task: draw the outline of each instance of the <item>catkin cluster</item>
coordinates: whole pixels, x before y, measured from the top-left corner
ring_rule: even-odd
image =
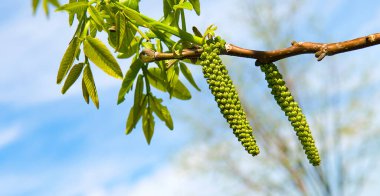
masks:
[[[204,76],[207,80],[207,82],[211,91],[214,96],[220,110],[232,129],[234,134],[245,148],[248,153],[254,156],[259,153],[259,149],[252,134],[253,130],[249,124],[248,120],[239,100],[238,95],[226,68],[219,57],[220,51],[224,46],[224,41],[219,38],[221,37],[215,37],[217,38],[207,40],[203,46],[203,52],[200,58]]]
[[[305,117],[297,103],[293,98],[289,90],[285,85],[285,82],[282,77],[277,68],[273,63],[263,64],[258,64],[257,64],[265,74],[265,78],[268,83],[268,87],[271,89],[271,93],[274,97],[278,104],[285,113],[294,129],[304,149],[308,159],[311,164],[315,166],[319,165],[320,161],[320,157],[310,130],[307,122]]]

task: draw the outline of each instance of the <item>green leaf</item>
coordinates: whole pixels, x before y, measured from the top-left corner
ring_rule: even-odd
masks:
[[[200,32],[197,27],[193,26],[192,28],[194,35],[199,36],[197,37],[202,37],[203,36]]]
[[[155,49],[154,45],[150,42],[143,42],[141,43],[144,48],[148,49],[155,50]]]
[[[200,1],[198,0],[189,0],[193,7],[195,11],[198,16],[200,15]]]
[[[173,6],[174,10],[181,9],[183,9],[192,10],[193,8],[192,4],[189,2],[183,2],[179,4]]]
[[[78,78],[81,73],[84,66],[84,63],[79,63],[75,65],[74,65],[70,71],[66,80],[63,86],[61,91],[62,93],[63,94],[73,85]]]
[[[42,4],[43,6],[44,11],[47,16],[49,16],[48,1],[49,0],[43,0]]]
[[[75,13],[69,13],[69,25],[72,26],[74,19]],[[69,3],[73,3],[78,1],[77,0],[70,0]]]
[[[60,7],[60,5],[58,1],[59,0],[48,0],[50,4],[51,4],[56,7]]]
[[[184,63],[180,62],[180,68],[182,73],[185,77],[190,83],[191,85],[199,91],[201,91],[200,89],[195,82],[192,75],[190,71]]]
[[[35,14],[37,10],[37,8],[40,2],[40,0],[33,0],[32,2],[33,14]]]
[[[154,87],[164,92],[167,92],[167,85],[166,81],[162,77],[160,68],[149,68],[148,71],[148,79],[150,84]],[[185,87],[181,81],[177,81],[176,85],[174,86],[172,96],[182,100],[186,100],[191,99],[191,95],[188,89]]]
[[[145,97],[139,105],[133,105],[130,110],[126,125],[126,134],[130,134],[135,127],[138,122],[140,119],[143,113],[148,102],[148,100],[146,96]]]
[[[120,12],[119,11],[116,15],[116,22],[117,44],[116,49],[118,52],[121,47],[122,47],[124,38],[126,35],[126,22],[127,24],[126,17]]]
[[[132,86],[133,83],[140,69],[143,65],[142,61],[136,56],[133,61],[123,80],[122,85],[122,86],[119,91],[117,104],[118,104],[122,103],[125,99],[125,94],[129,92],[131,90]]]
[[[143,77],[142,75],[139,75],[137,79],[135,90],[134,103],[134,105],[140,105],[138,104],[142,101],[143,95],[144,86]]]
[[[143,130],[147,143],[150,144],[152,138],[154,133],[154,125],[155,127],[154,117],[150,108],[146,108],[144,112],[142,118],[142,122]]]
[[[89,104],[89,94],[86,86],[84,80],[84,76],[82,79],[82,91],[83,97],[86,103]]]
[[[167,92],[165,78],[162,78],[161,72],[160,68],[149,68],[148,71],[148,76],[149,84],[158,89],[164,92]]]
[[[124,9],[124,13],[132,20],[134,20],[136,23],[137,24],[141,26],[149,26],[149,24],[142,18],[144,17],[141,17],[140,13],[132,9]]]
[[[116,60],[112,54],[108,49],[99,39],[90,37],[91,36],[87,36],[84,42],[84,52],[87,57],[96,65],[106,73],[113,77],[117,78],[118,79],[122,79],[123,75],[121,70]]]
[[[90,31],[89,35],[92,37],[96,37],[97,31],[98,31],[98,27],[96,26],[98,26],[94,20],[90,20],[90,28],[89,26]],[[102,29],[102,27],[99,28]]]
[[[74,2],[62,5],[62,6],[55,10],[58,11],[66,11],[70,13],[74,13],[79,14],[86,10],[88,7],[88,2],[84,1],[80,2]]]
[[[57,84],[59,84],[66,75],[68,71],[71,67],[75,59],[75,55],[80,45],[80,42],[78,38],[76,37],[73,38],[73,39],[66,50],[64,55],[61,61],[60,66],[58,71],[57,80]]]
[[[173,93],[174,87],[175,87],[177,82],[178,82],[179,70],[177,63],[176,63],[170,67],[167,71],[167,80],[169,84],[168,89],[169,95],[170,93],[170,98],[171,98]]]
[[[173,123],[172,118],[169,111],[166,106],[164,106],[160,103],[162,103],[162,99],[159,99],[152,95],[151,94],[149,101],[150,99],[150,104],[154,113],[163,121],[164,121],[167,127],[171,130],[173,130]]]
[[[120,4],[121,3],[126,6],[134,10],[139,12],[139,1],[141,0],[120,0]]]
[[[163,7],[164,17],[166,18],[172,10],[172,8],[168,1],[169,0],[163,0]]]
[[[94,104],[95,104],[96,108],[99,108],[99,102],[96,88],[92,73],[90,68],[89,65],[86,65],[84,69],[83,75],[83,79],[87,90],[90,97]]]
[[[101,28],[104,29],[104,25],[105,27],[104,21],[102,17],[99,13],[93,6],[89,6],[88,9],[87,9],[90,15],[92,20],[100,27],[98,28]],[[100,30],[102,29],[98,29]]]
[[[191,95],[189,91],[184,84],[180,81],[178,81],[175,86],[173,90],[173,97],[175,97],[182,100],[187,100],[191,99]]]
[[[135,37],[131,42],[129,46],[123,46],[120,50],[119,55],[118,53],[117,58],[128,58],[130,57],[137,52],[138,52],[140,46],[140,42],[141,38],[139,37]]]

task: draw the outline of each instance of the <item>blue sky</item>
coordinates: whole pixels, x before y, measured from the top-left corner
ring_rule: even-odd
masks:
[[[178,187],[188,187],[187,196],[199,189],[205,190],[204,195],[219,193],[217,189],[206,189],[202,184],[206,179],[198,178],[195,183],[190,176],[183,176],[180,170],[171,165],[172,159],[190,145],[188,141],[194,128],[187,125],[185,115],[181,115],[181,110],[192,110],[196,105],[186,102],[166,99],[165,103],[172,112],[175,129],[170,131],[156,119],[156,129],[152,144],[148,146],[139,126],[128,137],[124,133],[125,122],[131,103],[128,99],[124,104],[116,106],[116,100],[120,82],[109,77],[97,69],[94,73],[100,99],[100,109],[96,110],[92,104],[86,105],[83,100],[79,86],[75,84],[65,95],[61,95],[59,86],[55,84],[56,73],[61,58],[73,33],[73,28],[69,29],[66,13],[52,13],[48,20],[39,9],[37,16],[32,16],[30,1],[22,4],[17,1],[5,1],[0,4],[0,43],[2,43],[0,68],[0,195],[65,195],[150,195],[154,193],[161,195],[172,195],[178,193]],[[305,12],[320,12],[320,19],[326,25],[319,28],[329,28],[330,40],[314,40],[306,34],[300,34],[297,39],[315,41],[328,41],[348,39],[379,31],[380,2],[374,1],[335,1],[309,1]],[[220,0],[216,6],[210,1],[202,1],[202,13],[200,17],[192,14],[187,18],[189,22],[203,29],[212,23],[218,25],[218,33],[233,43],[252,48],[261,45],[254,41],[241,41],[241,37],[250,37],[249,32],[244,31],[244,24],[233,19],[240,13],[238,4],[225,0]],[[142,0],[142,12],[157,18],[162,14],[160,2],[152,3]],[[199,100],[212,97],[201,95],[208,90],[198,68],[193,68],[194,74],[202,87],[202,94],[191,89],[194,99]],[[346,55],[344,61],[354,61],[367,52],[356,52],[356,57]],[[129,64],[127,59],[120,61],[124,73]],[[374,60],[379,57],[373,51],[365,58]],[[373,186],[367,189],[372,190],[377,188]],[[237,31],[240,36],[233,36]]]

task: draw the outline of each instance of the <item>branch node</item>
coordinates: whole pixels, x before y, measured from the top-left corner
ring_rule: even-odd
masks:
[[[143,49],[139,56],[142,61],[145,62],[150,62],[155,61],[157,53],[153,50],[149,49]]]
[[[297,44],[298,43],[294,40],[292,41],[291,42],[292,47],[293,46]]]
[[[225,48],[227,53],[230,51],[231,51],[232,48],[231,44],[225,44]]]
[[[320,50],[315,53],[315,56],[319,62],[320,61],[328,54],[328,46],[327,44],[323,44],[320,49]]]
[[[370,34],[372,35],[368,35],[366,38],[366,41],[370,43],[374,42],[376,37],[374,36],[376,35]]]

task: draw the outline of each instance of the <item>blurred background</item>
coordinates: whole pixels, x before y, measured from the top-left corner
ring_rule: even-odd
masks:
[[[94,75],[100,100],[100,110],[83,102],[80,85],[76,84],[63,96],[60,92],[61,87],[55,84],[59,63],[75,29],[68,26],[67,13],[51,13],[47,19],[40,8],[33,17],[30,1],[5,1],[0,4],[0,41],[1,45],[0,72],[0,195],[130,195],[135,196],[160,195],[376,195],[380,190],[380,150],[380,107],[377,103],[380,97],[380,50],[378,46],[325,58],[322,62],[317,62],[313,55],[303,55],[276,62],[286,82],[305,113],[320,151],[322,161],[320,167],[312,167],[308,162],[290,124],[273,99],[262,72],[254,64],[254,60],[223,56],[248,116],[261,150],[260,155],[253,158],[244,151],[220,113],[203,77],[199,66],[190,66],[202,92],[191,89],[193,99],[189,101],[171,100],[167,94],[156,92],[170,109],[174,122],[174,131],[168,130],[162,122],[156,120],[155,134],[150,145],[146,144],[140,125],[129,135],[125,136],[125,123],[132,103],[130,94],[122,105],[116,106],[117,96],[121,83],[94,69]],[[289,46],[291,41],[333,42],[346,40],[378,32],[380,28],[380,2],[371,0],[355,1],[331,0],[254,0],[243,0],[235,2],[221,0],[217,1],[201,1],[201,16],[188,12],[187,26],[197,26],[202,32],[211,24],[218,26],[217,33],[228,42],[242,47],[263,50],[271,50]],[[157,19],[162,15],[162,1],[141,1],[140,11]],[[130,60],[120,60],[124,74],[130,64]]]

